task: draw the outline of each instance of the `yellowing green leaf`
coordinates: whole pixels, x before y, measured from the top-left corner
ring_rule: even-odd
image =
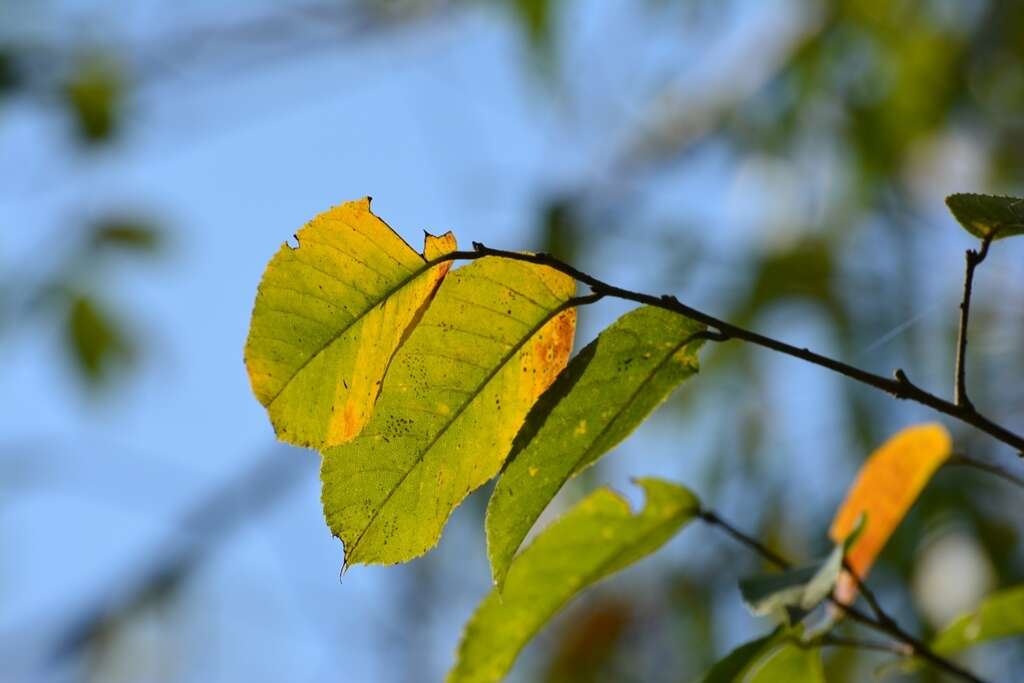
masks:
[[[947,197],[946,202],[948,207],[960,224],[974,236],[984,238],[996,232],[994,239],[1000,239],[1024,233],[1024,199],[1015,197],[982,195],[984,194],[960,193]]]
[[[951,455],[952,441],[946,429],[938,424],[926,424],[905,429],[890,439],[871,455],[862,467],[843,504],[837,512],[830,530],[832,540],[840,544],[855,531],[862,514],[866,520],[866,526],[847,556],[847,560],[853,570],[862,578],[866,575],[875,559],[935,471]],[[844,572],[837,589],[837,597],[844,601],[851,601],[856,592],[852,579]]]
[[[293,444],[321,448],[345,442],[358,434],[369,418],[386,369],[400,343],[432,297],[451,262],[430,265],[429,261],[456,249],[451,232],[441,237],[426,236],[424,256],[415,252],[393,230],[371,212],[369,197],[338,206],[317,216],[297,233],[298,248],[284,244],[270,261],[259,286],[244,356],[254,394],[267,409],[279,439]]]
[[[1024,635],[1024,586],[1017,586],[993,594],[986,598],[977,610],[959,617],[939,633],[932,642],[932,649],[940,655],[950,655],[978,644],[997,639]]]
[[[687,488],[656,479],[642,479],[637,482],[646,492],[646,504],[642,511],[633,515],[627,502],[609,489],[600,489],[580,502],[536,538],[513,562],[501,593],[495,588],[480,604],[467,626],[458,650],[456,662],[447,679],[449,683],[486,683],[500,680],[510,670],[518,653],[549,619],[583,589],[655,551],[689,521],[698,510],[698,500]]]
[[[514,444],[510,460],[491,497],[487,512],[488,551],[496,584],[501,585],[512,558],[533,524],[564,483],[628,436],[670,393],[680,382],[698,372],[697,351],[702,342],[692,337],[704,327],[669,311],[653,307],[641,307],[621,317],[578,354],[531,411]]]
[[[701,683],[825,683],[824,671],[819,650],[802,644],[793,632],[779,631],[738,647],[717,663],[701,678]]]
[[[324,512],[331,530],[345,543],[346,563],[395,563],[409,560],[433,548],[451,511],[466,495],[497,474],[529,409],[566,363],[575,333],[574,280],[551,268],[488,256],[449,274],[429,309],[392,361],[375,413],[363,433],[347,444],[324,451],[322,470]]]

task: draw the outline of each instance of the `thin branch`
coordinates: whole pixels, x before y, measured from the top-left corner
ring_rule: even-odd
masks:
[[[984,261],[988,253],[990,246],[998,231],[991,231],[983,239],[979,250],[968,249],[965,253],[966,268],[964,281],[963,296],[960,306],[960,316],[955,371],[954,403],[965,410],[974,411],[974,407],[967,395],[966,386],[966,352],[968,340],[968,326],[974,274],[976,267]]]
[[[791,568],[791,563],[786,559],[773,551],[756,539],[744,533],[728,522],[720,517],[712,510],[701,509],[696,516],[710,525],[719,527],[727,534],[742,544],[747,546],[780,569],[785,570]]]
[[[853,581],[858,591],[864,598],[878,621],[885,623],[895,623],[893,619],[885,612],[876,596],[844,556],[842,563],[843,568]]]
[[[965,454],[953,454],[947,462],[948,465],[969,467],[975,469],[983,471],[998,477],[1020,488],[1024,488],[1024,478],[1007,470],[996,464],[980,460]]]
[[[310,470],[294,457],[285,457],[276,449],[271,454],[259,458],[243,473],[204,495],[181,516],[178,523],[165,537],[158,539],[140,567],[113,579],[109,592],[92,599],[84,608],[77,610],[61,629],[49,654],[48,661],[53,666],[79,653],[105,624],[158,594],[180,584],[217,547],[222,540],[256,515],[270,509]],[[189,535],[184,539],[180,538],[183,530]]]
[[[827,634],[819,641],[822,645],[883,652],[902,657],[909,657],[913,655],[912,650],[904,644],[897,642],[868,640],[864,639],[850,638],[829,634]]]
[[[878,632],[886,634],[903,645],[907,650],[902,655],[920,658],[940,669],[963,680],[973,683],[986,683],[983,679],[933,651],[928,645],[902,628],[895,620],[884,611],[874,595],[857,575],[851,571],[851,575],[876,616],[872,617],[853,606],[838,600],[833,594],[829,598],[830,602],[840,609],[853,620]],[[742,532],[712,511],[702,509],[697,515],[699,519],[723,530],[730,536],[762,557],[783,569],[791,567],[791,562],[750,536]]]
[[[589,286],[595,293],[657,307],[674,312],[704,324],[717,331],[716,340],[739,339],[825,368],[849,378],[888,393],[897,398],[917,402],[981,430],[1001,442],[1011,446],[1024,456],[1024,438],[1004,427],[993,422],[973,409],[959,406],[922,389],[911,382],[903,370],[897,368],[893,378],[887,378],[811,351],[806,348],[800,348],[729,323],[684,304],[672,295],[656,296],[614,286],[582,271],[548,254],[517,252],[491,248],[474,241],[474,251],[455,251],[436,259],[436,262],[455,260],[473,260],[489,256],[498,257],[549,266]]]

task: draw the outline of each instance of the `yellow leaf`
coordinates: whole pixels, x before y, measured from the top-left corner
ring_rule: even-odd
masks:
[[[345,564],[405,562],[429,550],[437,541],[450,513],[466,495],[497,474],[530,408],[567,362],[575,331],[574,280],[550,268],[488,256],[452,272],[390,366],[375,413],[364,431],[350,442],[324,451],[321,471],[324,512],[330,529],[345,543]]]
[[[370,210],[370,198],[349,202],[318,215],[297,233],[298,248],[283,244],[268,265],[259,286],[245,352],[245,360],[254,394],[267,409],[279,439],[297,445],[322,448],[346,442],[356,436],[368,421],[384,375],[395,352],[432,297],[451,265],[448,261],[432,265],[427,261],[456,250],[455,237],[450,233],[440,237],[425,235],[424,257],[417,253]]]
[[[859,577],[865,577],[876,557],[938,467],[950,456],[952,448],[951,437],[943,426],[936,424],[926,424],[907,428],[888,440],[868,458],[834,519],[829,533],[833,541],[840,544],[855,530],[858,520],[863,513],[866,517],[866,526],[847,555],[847,561]],[[856,592],[854,582],[845,572],[836,588],[837,597],[844,602],[851,602]]]

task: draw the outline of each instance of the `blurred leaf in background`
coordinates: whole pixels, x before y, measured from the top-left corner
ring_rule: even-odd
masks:
[[[108,142],[115,136],[121,123],[121,112],[124,94],[124,77],[116,62],[111,58],[95,54],[89,54],[75,60],[73,70],[63,87],[63,94],[79,140],[87,145],[95,145]]]
[[[65,341],[68,352],[80,374],[89,385],[97,386],[109,379],[114,368],[119,365],[129,365],[134,358],[135,351],[123,326],[92,296],[85,294],[71,294],[65,326]]]
[[[608,597],[596,600],[583,609],[572,612],[572,617],[559,632],[551,658],[540,678],[543,683],[589,683],[600,680],[607,680],[608,671],[613,669],[612,661],[623,642],[626,632],[634,618],[632,605],[627,601]]]
[[[92,248],[98,252],[109,250],[151,255],[159,253],[164,244],[164,234],[152,224],[143,219],[124,216],[115,216],[99,221],[93,227],[90,241]]]

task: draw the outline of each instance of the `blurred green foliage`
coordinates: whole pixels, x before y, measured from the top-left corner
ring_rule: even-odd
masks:
[[[14,54],[10,48],[0,46],[0,98],[14,90],[19,84],[19,78],[15,67],[14,58]]]
[[[90,242],[94,250],[98,251],[111,250],[145,254],[156,254],[163,245],[163,235],[159,230],[142,219],[127,217],[111,217],[97,223],[92,229]]]
[[[88,146],[108,142],[118,130],[124,87],[123,78],[115,62],[108,58],[90,55],[76,60],[74,70],[62,88],[67,108],[73,118],[79,139]]]
[[[66,340],[68,351],[80,373],[89,383],[98,384],[108,377],[113,365],[120,363],[125,363],[133,357],[133,351],[120,326],[102,306],[91,296],[84,294],[71,294],[66,321]]]

